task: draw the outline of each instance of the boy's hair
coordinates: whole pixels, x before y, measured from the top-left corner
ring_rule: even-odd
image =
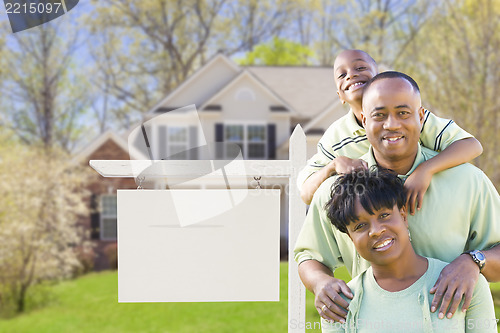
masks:
[[[416,92],[420,93],[420,90],[418,85],[415,80],[406,74],[400,72],[394,71],[385,71],[387,72],[383,72],[376,75],[364,85],[363,90],[363,97],[369,89],[373,82],[383,79],[392,78],[399,78],[403,79],[407,81],[411,84],[413,88]]]
[[[349,51],[353,51],[361,53],[363,53],[374,66],[377,72],[378,72],[378,65],[376,61],[366,52],[362,50],[356,49],[346,49],[340,52],[339,52],[335,58],[334,64],[335,63],[337,58],[344,52]],[[336,77],[335,78],[336,80]]]
[[[355,210],[355,203],[358,198],[362,207],[372,216],[376,210],[383,208],[388,208],[392,209],[396,204],[399,210],[406,204],[406,195],[402,180],[391,170],[374,166],[367,170],[358,170],[351,173],[340,176],[332,186],[331,198],[325,206],[328,217],[333,225],[341,232],[347,233],[347,225],[358,220]]]

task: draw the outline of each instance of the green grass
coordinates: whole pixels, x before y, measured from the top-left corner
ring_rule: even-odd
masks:
[[[281,302],[234,302],[212,303],[117,303],[117,272],[110,271],[90,274],[75,280],[64,282],[52,287],[50,300],[48,304],[11,319],[0,320],[0,333],[22,333],[26,332],[47,333],[71,332],[80,333],[90,332],[94,333],[149,332],[208,332],[287,332],[287,281],[288,265],[282,262],[280,286]],[[306,296],[307,302],[306,322],[312,327],[316,321],[319,328],[319,318],[313,304],[314,296],[308,292]],[[349,279],[344,269],[335,276]],[[500,292],[500,283],[492,284],[492,290]],[[320,332],[320,329],[307,329],[306,332]],[[498,319],[500,315],[500,307],[496,307]]]

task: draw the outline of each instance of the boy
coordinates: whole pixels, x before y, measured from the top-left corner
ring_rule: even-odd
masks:
[[[298,185],[301,190],[301,197],[306,204],[310,204],[313,195],[324,180],[335,174],[349,172],[356,168],[366,167],[366,163],[358,158],[368,152],[369,143],[366,137],[366,133],[361,123],[362,108],[361,104],[364,84],[377,74],[378,70],[376,62],[366,52],[358,50],[345,50],[338,55],[334,63],[334,73],[338,96],[343,104],[348,103],[351,108],[348,114],[334,122],[326,131],[318,144],[318,152],[308,161],[306,166],[300,173],[298,179]],[[482,153],[482,146],[472,135],[463,130],[451,120],[443,119],[438,117],[426,110],[425,119],[420,138],[421,143],[426,147],[442,153],[420,165],[405,182],[409,213],[413,215],[416,209],[420,209],[424,195],[434,174],[446,169],[468,162]]]

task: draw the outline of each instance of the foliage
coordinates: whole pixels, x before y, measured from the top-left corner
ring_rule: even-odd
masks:
[[[117,243],[113,243],[106,245],[104,249],[104,253],[108,261],[109,265],[111,269],[117,269],[118,267],[118,260],[117,247]]]
[[[498,114],[500,107],[500,58],[497,53],[500,48],[500,2],[491,0],[461,0],[459,1],[446,1],[441,10],[436,12],[432,19],[433,24],[425,27],[400,65],[405,70],[416,79],[421,87],[423,97],[432,111],[451,118],[462,127],[474,135],[483,144],[484,152],[475,162],[490,178],[497,187],[500,183],[499,159],[500,147],[496,144],[500,125]]]
[[[314,56],[314,52],[308,47],[295,42],[274,37],[271,42],[256,45],[252,51],[247,53],[245,57],[238,61],[241,65],[311,65],[311,60]]]
[[[73,27],[76,32],[71,32],[71,24],[68,20],[56,21],[52,22],[18,33],[9,35],[8,42],[9,48],[3,52],[2,58],[3,72],[3,80],[0,87],[5,97],[2,101],[2,112],[4,116],[0,123],[14,131],[25,143],[34,144],[41,142],[47,147],[58,146],[68,151],[73,148],[85,129],[81,121],[88,100],[86,82],[82,74],[74,64],[74,57],[79,41],[77,27]]]
[[[101,0],[92,2],[94,12],[86,18],[92,34],[89,48],[98,70],[94,76],[94,83],[114,106],[108,110],[125,126],[141,117],[140,112],[145,112],[187,78],[191,74],[219,51],[229,55],[251,49],[255,44],[276,34],[287,22],[285,11],[289,6],[287,1],[281,0],[272,2],[252,0],[190,0],[186,1],[168,0],[148,0],[139,2],[131,0]],[[101,123],[106,120],[99,110]]]
[[[0,151],[0,198],[0,278],[0,295],[2,299],[0,312],[5,316],[11,310],[23,312],[29,289],[35,284],[45,281],[54,281],[64,278],[71,277],[80,264],[77,258],[76,247],[87,248],[83,227],[77,224],[78,216],[87,213],[83,200],[86,194],[84,188],[86,176],[84,172],[70,163],[67,155],[55,149],[49,151],[21,145],[14,141],[2,140]]]

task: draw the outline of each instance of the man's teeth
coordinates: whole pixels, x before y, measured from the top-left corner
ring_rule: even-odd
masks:
[[[386,138],[387,141],[389,141],[393,142],[398,140],[402,138],[403,137],[398,137],[394,138]]]
[[[379,249],[377,248],[381,248],[389,244],[392,240],[393,239],[388,239],[386,240],[382,243],[374,247],[376,248]]]

